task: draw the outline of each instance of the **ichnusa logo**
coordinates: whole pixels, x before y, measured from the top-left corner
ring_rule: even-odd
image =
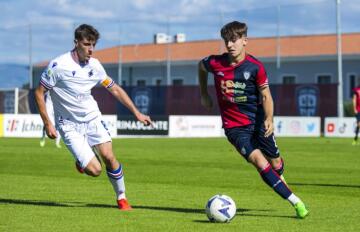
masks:
[[[18,126],[19,122],[18,120],[12,119],[7,121],[6,131],[11,132],[17,131]]]

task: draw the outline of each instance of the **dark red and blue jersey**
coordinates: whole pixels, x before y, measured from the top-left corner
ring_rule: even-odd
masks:
[[[266,86],[268,86],[268,78],[264,67],[262,63],[251,55],[247,54],[244,60],[234,66],[230,64],[228,53],[225,53],[221,55],[212,55],[203,59],[202,61],[207,71],[213,73],[217,97],[224,128],[229,128],[256,124],[263,120],[264,113],[260,98],[259,88]]]

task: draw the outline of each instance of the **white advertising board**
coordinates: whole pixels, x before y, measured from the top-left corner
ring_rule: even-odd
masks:
[[[334,117],[326,117],[325,119],[325,123],[324,128],[325,134],[324,132],[325,137],[354,137],[355,133],[356,124],[356,120],[355,117],[346,117],[342,118]]]
[[[321,127],[320,129],[321,123],[320,117],[293,117],[277,116],[275,117],[274,118],[274,132],[276,137],[295,137],[299,136],[304,137],[319,137],[321,133],[320,134]]]
[[[39,114],[3,114],[3,137],[41,137],[42,133],[43,123]],[[117,119],[116,115],[103,115],[103,120],[106,124],[111,136],[116,138],[117,132],[116,123]]]
[[[4,134],[3,132],[4,137],[38,137],[40,138],[42,134],[43,123],[40,117],[40,115],[30,114],[4,114],[3,117],[3,126]]]
[[[169,116],[169,137],[220,137],[224,136],[224,131],[222,128],[222,124],[220,116]]]

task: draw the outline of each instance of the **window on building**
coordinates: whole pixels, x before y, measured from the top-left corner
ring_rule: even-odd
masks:
[[[296,82],[296,77],[292,75],[286,75],[282,77],[282,83],[285,84],[295,84]]]
[[[184,79],[173,79],[172,84],[175,86],[182,86],[184,81],[182,80]]]
[[[152,85],[157,86],[161,86],[162,84],[162,79],[157,78],[153,78],[152,81]]]
[[[331,76],[329,75],[318,75],[317,78],[317,84],[330,84],[331,82]]]
[[[144,80],[137,80],[137,86],[146,86],[146,81]]]

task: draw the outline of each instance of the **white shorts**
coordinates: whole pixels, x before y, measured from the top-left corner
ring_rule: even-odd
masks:
[[[58,129],[65,144],[82,168],[86,167],[95,155],[92,147],[96,145],[111,141],[110,134],[105,124],[101,119],[101,117],[98,117],[86,123],[77,123],[67,120],[63,120],[58,123]]]

